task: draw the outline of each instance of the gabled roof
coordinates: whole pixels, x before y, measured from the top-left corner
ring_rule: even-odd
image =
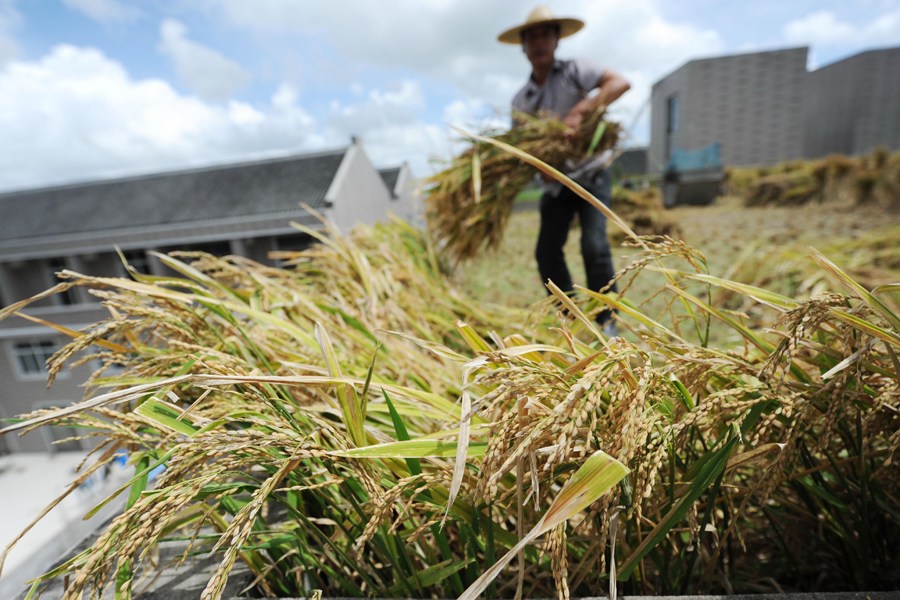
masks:
[[[394,168],[379,169],[379,173],[387,188],[393,197],[397,197],[396,188],[398,180],[402,167],[396,167]]]
[[[149,227],[298,212],[301,202],[319,210],[327,207],[326,195],[347,149],[335,151],[110,180],[12,192],[0,194],[0,241],[141,227]]]

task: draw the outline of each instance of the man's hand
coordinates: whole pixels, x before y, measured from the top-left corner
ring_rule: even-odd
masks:
[[[570,142],[574,142],[585,116],[596,110],[601,106],[607,106],[617,99],[630,89],[630,84],[621,74],[607,68],[597,83],[597,93],[589,96],[576,103],[564,118],[563,122],[566,126],[566,137]]]
[[[578,104],[563,118],[563,122],[566,127],[565,135],[569,142],[574,142],[584,118],[584,114],[582,110],[579,110]]]

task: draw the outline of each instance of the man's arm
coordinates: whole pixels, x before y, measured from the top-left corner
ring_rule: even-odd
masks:
[[[564,123],[573,130],[577,130],[585,117],[600,106],[608,106],[631,88],[630,83],[619,73],[610,69],[605,69],[596,85],[597,93],[578,102],[563,119]]]

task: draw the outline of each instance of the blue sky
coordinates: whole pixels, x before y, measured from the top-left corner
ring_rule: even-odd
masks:
[[[475,0],[331,0],[0,0],[0,191],[341,147],[357,134],[376,166],[394,166],[406,160],[419,177],[435,170],[432,158],[447,159],[456,147],[449,125],[478,129],[506,122],[509,99],[529,74],[521,49],[494,41],[500,31],[521,22],[535,3],[516,0],[486,2]],[[633,129],[626,145],[646,144],[648,113],[642,110],[653,82],[694,57],[809,45],[811,69],[867,49],[900,45],[900,0],[757,0],[753,2],[710,0],[562,0],[548,3],[558,15],[584,18],[587,28],[561,43],[558,56],[584,56],[623,73],[634,87],[614,108],[614,115]]]

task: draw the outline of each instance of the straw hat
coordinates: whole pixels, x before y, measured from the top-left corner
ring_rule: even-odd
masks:
[[[504,43],[517,45],[521,43],[521,32],[526,29],[537,26],[544,25],[558,25],[560,33],[558,37],[563,38],[569,36],[579,31],[584,27],[585,23],[579,19],[556,17],[550,8],[544,5],[540,5],[531,11],[527,17],[525,23],[514,27],[502,32],[497,38],[499,42]]]

